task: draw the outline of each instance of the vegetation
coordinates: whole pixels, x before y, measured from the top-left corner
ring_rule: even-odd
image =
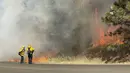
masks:
[[[104,63],[111,63],[109,62],[113,63],[118,62],[118,63],[130,61],[130,0],[117,0],[119,1],[115,1],[110,8],[111,9],[107,12],[106,12],[105,16],[101,18],[103,22],[109,26],[113,25],[114,26],[119,26],[121,27],[116,30],[117,31],[111,32],[109,32],[109,36],[115,35],[119,35],[123,36],[124,42],[124,44],[111,44],[103,46],[100,46],[95,48],[91,48],[87,51],[86,56],[86,57],[90,59],[97,58],[101,59],[101,60],[106,62]]]
[[[121,45],[111,45],[101,46],[94,48],[89,49],[87,52],[86,57],[90,59],[97,58],[99,58],[106,63],[111,63],[109,62],[113,63],[118,62],[119,63],[126,62],[130,61],[130,50],[129,45],[123,44]]]
[[[129,30],[130,26],[130,0],[119,0],[115,2],[114,2],[112,6],[111,6],[109,11],[106,13],[104,17],[102,17],[102,21],[109,26],[111,25],[118,26],[116,25],[122,26],[114,32],[110,32],[110,34],[115,35],[117,34],[122,35],[123,34],[124,35],[124,39],[125,41],[129,39],[130,37],[129,33],[130,35],[130,28]]]
[[[121,27],[116,30],[117,31],[111,32],[110,31],[109,36],[114,35],[119,35],[123,36],[124,42],[126,43],[122,44],[111,44],[103,46],[94,47],[90,47],[85,53],[82,54],[85,56],[83,59],[79,58],[79,59],[78,61],[79,62],[79,60],[81,61],[82,61],[83,64],[83,61],[88,63],[92,61],[99,61],[99,59],[101,64],[101,62],[104,63],[120,63],[129,62],[130,60],[130,42],[129,44],[130,40],[129,41],[130,37],[130,34],[129,36],[130,32],[130,0],[117,0],[119,1],[115,1],[110,8],[111,9],[107,12],[106,12],[105,16],[101,18],[103,22],[109,26],[113,25],[114,26],[119,26]],[[59,57],[55,58],[52,58],[51,61],[60,62],[76,62],[76,61],[78,58],[74,57],[73,58],[71,57]],[[95,59],[97,60],[92,60]]]

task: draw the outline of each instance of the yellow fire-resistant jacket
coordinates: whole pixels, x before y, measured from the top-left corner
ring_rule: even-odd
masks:
[[[20,57],[21,56],[24,56],[25,52],[25,48],[22,47],[19,52]]]
[[[28,52],[29,51],[28,48],[30,48],[30,52],[33,53],[34,52],[34,48],[30,46],[28,46],[27,51]]]

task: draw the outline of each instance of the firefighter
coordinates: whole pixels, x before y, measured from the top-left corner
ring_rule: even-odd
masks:
[[[28,63],[31,64],[32,64],[33,57],[34,49],[30,44],[27,48],[28,59]]]
[[[24,63],[24,58],[25,50],[25,46],[22,46],[22,48],[20,48],[20,50],[18,54],[22,57],[21,58],[20,62],[21,64]]]

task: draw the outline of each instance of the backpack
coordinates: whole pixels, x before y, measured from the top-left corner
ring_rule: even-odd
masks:
[[[21,52],[18,52],[18,55],[21,55]]]

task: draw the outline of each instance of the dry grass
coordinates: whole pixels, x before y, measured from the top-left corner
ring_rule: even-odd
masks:
[[[51,58],[49,59],[49,63],[53,63],[68,64],[130,64],[130,50],[129,46],[125,45],[111,45],[114,47],[107,48],[110,46],[108,45],[104,46],[99,47],[101,46],[94,48],[88,49],[86,53],[82,55],[84,55],[85,56],[75,57],[61,57]]]
[[[51,64],[88,64],[92,65],[95,64],[93,65],[98,64],[103,64],[101,65],[106,64],[105,61],[100,60],[102,59],[97,58],[91,59],[92,60],[85,58],[81,57],[83,58],[72,58],[68,57],[71,58],[69,60],[66,58],[58,57],[60,58],[53,58],[49,59],[48,63]],[[118,64],[116,65],[120,64],[124,64],[122,65],[127,64],[125,65],[130,64],[130,62],[126,62],[118,63],[120,62],[115,62],[113,63],[106,63],[109,64],[113,64],[111,65],[115,64],[113,65]]]
[[[108,46],[104,46],[98,47],[91,49],[88,50],[86,56],[87,58],[91,59],[95,58],[99,58],[103,61],[105,61],[105,63],[121,63],[130,62],[130,47],[126,45],[112,45],[112,47],[109,47],[109,44]]]
[[[80,58],[71,57],[67,57],[61,58],[63,57],[59,57],[57,58],[53,58],[49,59],[49,63],[62,64],[104,64],[106,63],[100,60],[101,59],[95,59],[97,58],[90,60],[84,57]]]

